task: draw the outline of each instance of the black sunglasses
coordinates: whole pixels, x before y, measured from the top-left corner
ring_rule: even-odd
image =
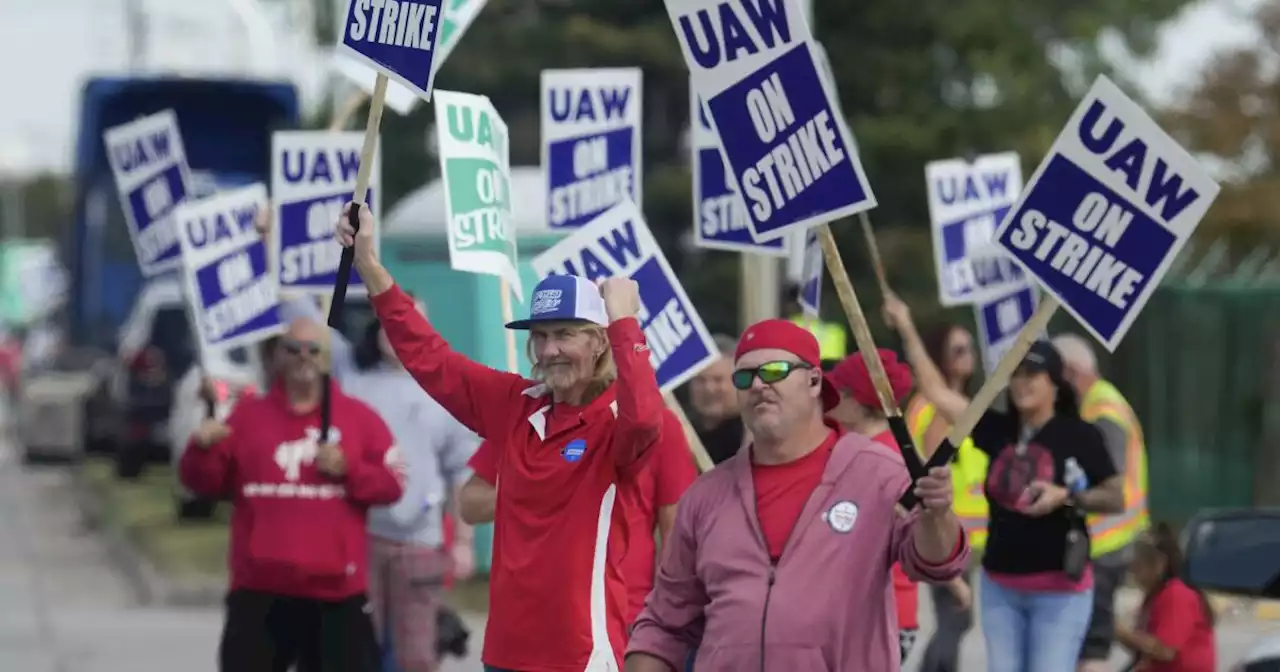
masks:
[[[767,384],[777,383],[785,379],[794,371],[813,369],[811,365],[802,362],[780,361],[771,361],[754,368],[736,369],[731,376],[733,386],[739,390],[746,390],[751,387],[755,378],[759,377],[761,381]]]
[[[305,352],[312,356],[320,355],[321,347],[318,343],[310,341],[303,341],[292,339],[282,339],[281,344],[284,349],[289,353],[293,355],[300,355]]]

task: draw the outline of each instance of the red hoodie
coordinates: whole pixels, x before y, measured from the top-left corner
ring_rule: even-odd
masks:
[[[320,423],[319,411],[299,414],[290,408],[282,385],[277,383],[266,396],[242,398],[226,421],[231,433],[224,441],[205,448],[190,444],[179,464],[180,480],[195,493],[205,497],[230,499],[234,505],[230,528],[231,588],[324,600],[340,600],[366,591],[366,514],[369,506],[394,504],[402,494],[403,469],[389,429],[370,407],[334,388],[332,395],[333,426],[330,438],[339,444],[346,458],[346,474],[336,479],[320,473],[314,462]]]

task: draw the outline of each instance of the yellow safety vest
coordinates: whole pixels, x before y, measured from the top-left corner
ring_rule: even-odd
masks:
[[[1125,431],[1126,440],[1125,453],[1124,491],[1125,509],[1122,513],[1108,516],[1093,515],[1087,516],[1091,540],[1091,556],[1096,557],[1119,550],[1130,544],[1136,535],[1150,525],[1147,504],[1148,472],[1144,439],[1140,425],[1130,405],[1114,385],[1106,381],[1099,380],[1092,385],[1084,396],[1081,408],[1081,417],[1091,423],[1103,419],[1114,422]]]
[[[989,508],[984,489],[990,458],[974,444],[971,438],[966,438],[957,449],[956,459],[951,465],[954,496],[953,510],[965,529],[971,546],[976,551],[984,548],[988,533]],[[935,416],[936,408],[920,394],[916,394],[908,405],[906,421],[919,451],[922,447],[926,431]]]
[[[811,332],[817,338],[820,348],[820,357],[825,360],[834,360],[843,359],[846,355],[846,341],[847,337],[844,329],[837,324],[814,319],[802,314],[791,317],[791,322],[800,326]]]

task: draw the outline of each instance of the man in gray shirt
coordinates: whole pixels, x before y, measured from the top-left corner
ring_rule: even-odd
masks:
[[[1133,492],[1130,483],[1145,482],[1145,454],[1141,445],[1141,430],[1131,408],[1114,386],[1100,377],[1095,354],[1088,341],[1074,333],[1054,337],[1053,342],[1064,360],[1066,377],[1080,399],[1082,416],[1100,431],[1117,472],[1124,475],[1126,486],[1126,509],[1123,513],[1098,519],[1090,518],[1094,585],[1093,613],[1080,656],[1078,672],[1107,671],[1114,636],[1115,624],[1114,602],[1116,590],[1124,581],[1129,563],[1134,534],[1146,524],[1145,493]],[[1136,449],[1140,455],[1130,454]]]

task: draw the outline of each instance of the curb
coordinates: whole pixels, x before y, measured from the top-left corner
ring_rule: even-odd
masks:
[[[106,501],[85,478],[78,467],[72,467],[71,473],[74,483],[73,496],[88,528],[98,533],[104,543],[111,562],[128,583],[139,604],[146,606],[162,606],[191,608],[221,605],[227,590],[223,583],[174,581],[167,576],[140,549],[137,540],[124,528],[108,521]]]

